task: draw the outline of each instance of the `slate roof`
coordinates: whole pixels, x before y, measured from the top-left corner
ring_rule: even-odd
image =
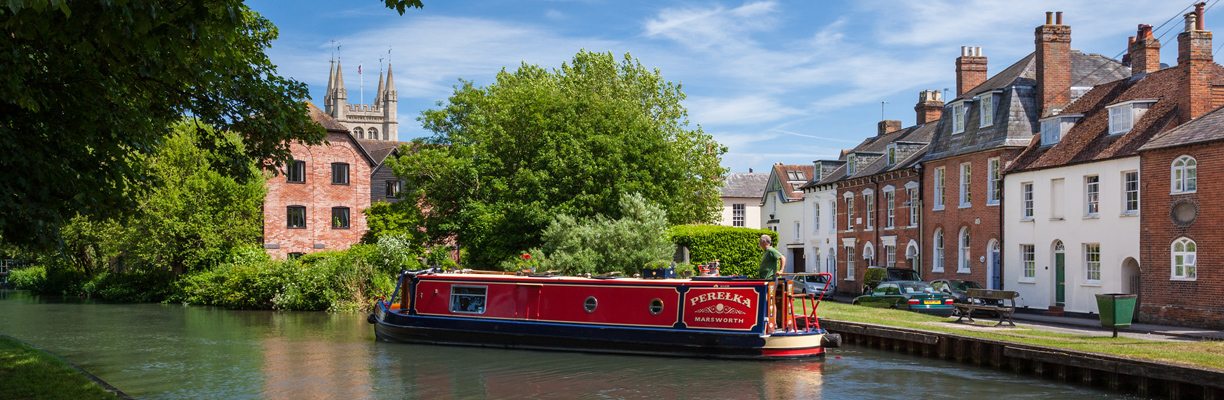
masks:
[[[1178,110],[1177,103],[1178,83],[1184,76],[1184,67],[1173,67],[1096,86],[1064,109],[1060,115],[1084,115],[1061,138],[1059,142],[1051,146],[1043,146],[1040,135],[1035,135],[1030,144],[1013,162],[1007,171],[1015,172],[1053,167],[1132,156],[1146,143],[1177,120]],[[1133,122],[1132,129],[1126,133],[1109,135],[1109,106],[1133,100],[1156,100],[1142,116]]]
[[[1037,107],[1035,55],[1031,53],[980,85],[959,96],[946,104],[936,131],[923,161],[932,161],[1004,147],[1024,147],[1028,145],[1033,135],[1039,132],[1039,122],[1041,111]],[[1129,77],[1130,69],[1119,62],[1097,54],[1087,54],[1071,50],[1071,81],[1073,89],[1093,86],[1102,83]],[[980,123],[980,95],[997,90],[998,106],[994,111],[992,124],[984,127]],[[963,102],[967,108],[964,131],[953,135],[952,106],[958,102]],[[1072,90],[1073,103],[1078,91]]]
[[[365,160],[373,167],[380,165],[371,156],[368,151],[364,148],[345,126],[339,123],[312,103],[307,101],[308,110],[312,120],[322,126],[329,133],[342,134],[350,141]]]
[[[851,150],[842,152],[840,160],[846,160],[850,153],[885,153],[890,143],[905,142],[917,145],[929,143],[939,124],[938,122],[930,122],[930,123],[903,128],[889,133],[868,138]],[[841,165],[828,176],[818,181],[814,179],[803,186],[804,188],[813,186],[829,184],[851,178],[874,175],[883,172],[898,170],[912,167],[922,159],[929,145],[925,145],[906,158],[898,161],[892,166],[888,166],[886,157],[882,156],[861,168],[852,176],[847,176],[847,165]]]
[[[733,198],[760,198],[764,193],[770,174],[766,173],[729,173],[723,180],[720,197]]]
[[[409,142],[370,140],[366,140],[358,139],[358,142],[370,155],[378,164],[382,164],[390,154],[392,154],[401,145],[411,143]]]
[[[815,168],[814,165],[791,165],[775,164],[773,167],[773,172],[770,177],[777,176],[778,178],[777,185],[773,184],[772,179],[768,181],[765,188],[762,192],[761,197],[764,198],[763,192],[774,190],[781,190],[786,196],[786,201],[802,200],[804,196],[801,187],[809,181],[814,175]],[[803,175],[802,181],[790,181],[787,172],[794,171],[801,172]]]
[[[1157,135],[1140,148],[1139,151],[1147,151],[1193,144],[1206,143],[1224,140],[1224,111],[1224,107],[1210,111],[1198,118]]]

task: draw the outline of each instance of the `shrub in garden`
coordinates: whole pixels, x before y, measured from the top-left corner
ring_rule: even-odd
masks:
[[[549,269],[560,269],[564,274],[573,275],[584,273],[599,274],[618,271],[628,275],[639,273],[643,265],[653,260],[669,259],[675,247],[668,239],[668,225],[666,213],[661,207],[636,194],[621,196],[620,203],[622,219],[611,219],[600,215],[587,219],[579,220],[564,214],[558,215],[543,233],[544,243],[542,250],[547,256]]]
[[[758,244],[761,234],[769,234],[777,244],[778,233],[768,230],[712,225],[681,225],[672,227],[670,231],[671,240],[678,246],[684,246],[689,249],[690,259],[693,263],[706,263],[716,259],[720,260],[720,275],[743,275],[752,276],[756,274],[760,263],[762,252]]]

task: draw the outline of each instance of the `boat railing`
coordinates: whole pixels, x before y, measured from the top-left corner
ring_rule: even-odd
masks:
[[[784,332],[799,332],[800,328],[798,322],[803,321],[803,331],[810,332],[813,328],[820,329],[819,322],[816,311],[833,279],[832,273],[783,273],[779,275],[794,277],[817,276],[827,276],[824,288],[820,291],[819,296],[806,292],[802,294],[794,294],[790,287],[786,288],[786,297],[791,300],[786,302],[784,318],[789,316],[789,324],[784,328]],[[801,314],[796,314],[794,308],[795,300],[799,300],[801,310]]]

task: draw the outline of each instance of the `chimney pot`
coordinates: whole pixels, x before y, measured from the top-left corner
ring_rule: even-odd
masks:
[[[1196,30],[1205,30],[1204,12],[1205,2],[1200,2],[1195,4],[1196,24]]]
[[[1063,16],[1063,12],[1059,11],[1060,12],[1056,12],[1056,24],[1059,25],[1063,25],[1063,21],[1062,16]]]
[[[751,168],[750,167],[748,172],[750,173],[753,173],[753,169]]]
[[[1046,20],[1045,24],[1048,25],[1054,24],[1053,23],[1053,18],[1052,16],[1053,12],[1046,11]]]

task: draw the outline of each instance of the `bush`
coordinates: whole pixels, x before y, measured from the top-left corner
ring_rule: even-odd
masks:
[[[762,253],[759,244],[760,235],[769,234],[777,244],[778,233],[768,230],[710,225],[682,225],[672,227],[670,231],[672,241],[677,245],[688,247],[690,256],[690,261],[694,263],[706,263],[716,259],[720,260],[720,270],[722,275],[738,275],[753,276],[757,274]]]
[[[543,234],[544,242],[543,251],[547,256],[549,269],[558,269],[569,276],[584,273],[601,274],[616,271],[629,275],[639,273],[643,265],[653,260],[669,259],[675,248],[668,238],[666,212],[659,206],[636,194],[622,196],[620,203],[622,218],[613,220],[602,216],[581,220],[563,214],[556,217]]]
[[[10,272],[10,279],[17,289],[29,290],[32,294],[43,295],[76,295],[82,293],[82,287],[88,280],[88,275],[71,266],[62,257],[52,256],[47,256],[36,264]]]
[[[30,266],[28,267],[12,270],[9,275],[9,281],[14,284],[17,289],[29,290],[36,293],[46,282],[46,268],[41,266]]]
[[[167,270],[133,270],[122,272],[104,272],[94,277],[82,286],[82,291],[88,294],[92,297],[111,301],[126,302],[161,302],[173,294],[174,283],[178,276]]]

